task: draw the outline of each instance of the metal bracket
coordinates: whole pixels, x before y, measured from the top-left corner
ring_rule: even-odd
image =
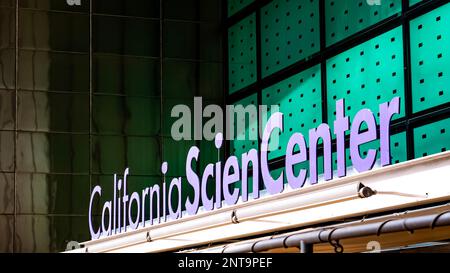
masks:
[[[363,199],[371,197],[377,194],[377,191],[373,190],[372,188],[368,187],[361,183],[359,183],[358,186],[358,196]]]
[[[240,223],[238,218],[237,215],[236,210],[233,210],[232,214],[231,215],[231,220],[233,224],[238,224]]]

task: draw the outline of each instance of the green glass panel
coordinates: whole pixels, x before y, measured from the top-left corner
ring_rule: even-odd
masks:
[[[402,2],[397,0],[383,0],[380,5],[369,5],[368,1],[340,0],[325,0],[326,18],[326,42],[327,46],[331,45],[367,28],[397,13],[401,12]]]
[[[334,57],[327,61],[328,105],[328,120],[333,121],[336,117],[336,101],[340,99],[345,99],[346,107],[346,115],[353,117],[362,109],[368,108],[374,113],[378,113],[380,104],[391,101],[395,97],[401,97],[401,111],[400,115],[396,115],[393,119],[397,119],[405,115],[404,98],[404,68],[402,34],[402,29],[399,27]],[[329,127],[334,127],[331,122]]]
[[[228,15],[229,17],[233,15],[241,10],[253,2],[255,1],[253,0],[228,0]]]
[[[303,134],[308,141],[308,133],[310,129],[315,128],[322,123],[322,108],[321,85],[321,76],[320,65],[317,65],[264,90],[262,100],[263,104],[269,107],[278,106],[280,112],[284,114],[284,131],[279,137],[278,145],[272,143],[278,139],[272,135],[269,145],[269,159],[273,159],[285,155],[284,147],[286,147],[289,140],[293,133],[299,132]],[[268,110],[268,117],[274,114],[273,109]],[[267,120],[264,120],[262,128],[265,127]],[[279,131],[274,131],[273,134],[279,134]]]
[[[229,54],[229,94],[233,93],[255,82],[256,78],[256,34],[255,25],[256,27],[255,13],[230,28],[228,32]]]
[[[450,4],[447,4],[410,22],[411,24],[411,58],[412,80],[413,104],[413,111],[418,112],[450,102],[450,57],[447,52],[450,47],[450,29],[448,26],[450,23]]]
[[[18,133],[16,150],[17,170],[20,172],[30,173],[28,172],[63,174],[73,173],[74,174],[84,174],[89,173],[89,135],[52,134],[36,133],[24,133]]]
[[[414,137],[415,157],[418,158],[450,150],[450,119],[446,119],[441,121],[437,122],[418,128],[414,130]]]
[[[319,0],[305,1],[294,1],[276,0],[265,6],[261,11],[261,35],[262,57],[262,72],[263,78],[292,64],[309,57],[320,50],[319,4]]]

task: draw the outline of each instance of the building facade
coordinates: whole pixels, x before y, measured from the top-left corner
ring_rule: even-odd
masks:
[[[450,4],[440,0],[349,0],[344,1],[322,0],[122,0],[0,0],[1,21],[1,127],[0,232],[0,252],[64,252],[68,243],[75,242],[75,252],[362,252],[372,249],[382,251],[447,251],[450,189],[442,179],[450,169],[450,47]],[[195,97],[203,99],[203,105],[268,107],[266,113],[258,111],[243,117],[246,127],[237,133],[243,138],[227,140],[217,155],[218,142],[203,140],[175,140],[171,134],[173,107],[182,104],[195,109]],[[174,219],[153,225],[116,233],[110,200],[116,200],[117,175],[128,180],[128,189],[122,194],[140,193],[145,201],[145,187],[166,187],[165,183],[179,178],[182,194],[169,199],[167,204],[180,203],[184,212]],[[209,167],[212,175],[199,179],[197,188],[188,174],[187,156],[195,145],[201,150],[195,170],[199,174]],[[171,211],[158,198],[158,205],[145,212],[129,205],[128,217],[148,218],[153,213]],[[109,229],[100,239],[92,238],[92,226],[101,231]],[[216,173],[229,165],[235,166],[233,174]],[[343,116],[351,117],[341,137],[342,123]],[[252,139],[249,135],[269,129],[268,134]],[[269,122],[267,118],[281,114],[282,122]],[[248,160],[254,150],[257,158],[250,165]],[[234,182],[230,177],[235,173],[243,174]],[[216,189],[209,181],[216,176]],[[226,123],[228,131],[235,125]],[[127,167],[130,175],[122,175]]]
[[[206,102],[222,104],[222,49],[220,31],[221,5],[219,1],[178,1],[142,0],[125,1],[8,0],[0,1],[1,21],[1,128],[0,234],[0,252],[53,252],[64,251],[68,242],[89,240],[88,216],[89,197],[93,185],[109,182],[112,175],[130,167],[130,186],[136,188],[161,181],[159,168],[162,160],[176,161],[179,153],[185,150],[189,143],[175,142],[170,136],[170,114],[173,106],[179,104],[192,104],[194,96],[203,96]],[[185,167],[172,165],[172,173],[180,176]]]

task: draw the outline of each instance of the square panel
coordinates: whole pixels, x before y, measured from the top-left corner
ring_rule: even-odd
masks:
[[[64,93],[18,91],[18,129],[26,131],[55,132],[62,132],[89,133],[90,123],[89,119],[90,99],[88,94]]]
[[[402,28],[399,27],[381,35],[334,57],[327,61],[328,111],[328,120],[335,120],[336,116],[336,100],[345,99],[346,109],[346,115],[353,117],[362,109],[369,109],[374,113],[378,113],[380,104],[391,101],[395,97],[401,97],[401,111],[400,115],[395,115],[394,120],[405,116],[405,102],[403,45],[402,40]],[[330,128],[334,125],[330,123]]]
[[[395,0],[382,0],[380,5],[370,5],[369,1],[363,0],[342,1],[340,0],[325,0],[326,18],[326,44],[329,46],[363,30],[381,21],[402,11],[402,5],[401,1]]]
[[[229,93],[231,94],[243,88],[256,82],[257,76],[256,62],[257,62],[256,53],[256,20],[255,13],[231,27],[228,31],[229,76]]]
[[[68,53],[39,51],[31,50],[19,50],[19,64],[18,87],[21,89],[37,91],[56,91],[79,92],[89,92],[89,54]]]
[[[88,175],[58,175],[38,174],[34,173],[32,174],[17,174],[16,179],[16,194],[17,214],[41,214],[64,215],[72,214],[83,215],[88,212],[90,196],[90,179]]]
[[[446,119],[420,127],[414,130],[414,141],[415,157],[418,158],[423,157],[434,154],[444,152],[450,150],[450,119]]]
[[[159,57],[160,54],[159,49],[160,41],[159,37],[160,33],[160,27],[159,20],[127,17],[101,16],[94,16],[93,23],[93,49],[95,53],[105,53],[125,55],[152,57]]]
[[[159,61],[149,58],[100,54],[94,54],[93,63],[93,93],[118,94],[130,96],[160,96],[159,84],[160,72],[160,65]]]
[[[58,51],[85,52],[89,52],[89,36],[90,26],[89,28],[90,19],[88,14],[55,12],[35,10],[20,10],[19,17],[19,47],[23,49],[51,50]]]
[[[313,67],[287,79],[273,86],[263,90],[262,99],[263,104],[269,107],[278,106],[280,112],[284,114],[284,132],[279,135],[279,141],[278,146],[273,143],[269,143],[270,150],[269,153],[269,159],[273,159],[285,155],[285,148],[290,138],[294,133],[299,132],[303,134],[308,141],[309,137],[309,130],[316,127],[322,123],[322,112],[321,75],[320,64]],[[268,112],[268,117],[275,113],[272,110]],[[266,121],[264,121],[262,128],[265,127]],[[274,132],[275,134],[281,132]]]
[[[450,23],[450,4],[447,4],[420,17],[411,21],[411,57],[413,104],[413,110],[415,113],[450,102],[450,56],[447,51],[450,47],[450,30],[448,26]]]
[[[293,1],[276,0],[263,7],[261,11],[261,19],[262,73],[263,77],[267,76],[301,60],[304,60],[320,50],[319,4],[319,0],[303,1],[299,0]]]

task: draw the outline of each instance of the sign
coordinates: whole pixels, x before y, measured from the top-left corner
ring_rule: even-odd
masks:
[[[268,157],[269,143],[272,133],[276,130],[284,131],[284,114],[277,112],[272,115],[263,131],[261,147],[260,151],[253,149],[241,155],[239,161],[237,156],[230,156],[225,161],[207,165],[201,174],[195,172],[201,150],[197,147],[191,147],[186,158],[186,182],[181,177],[172,179],[168,185],[164,179],[162,186],[156,185],[128,195],[127,180],[130,170],[126,169],[121,180],[114,174],[113,187],[113,201],[104,202],[100,227],[93,227],[92,210],[94,201],[103,195],[101,186],[96,186],[91,193],[89,208],[89,228],[93,240],[125,232],[129,229],[135,230],[148,224],[152,225],[182,218],[182,183],[186,183],[193,191],[193,196],[187,198],[185,204],[187,216],[198,214],[201,203],[205,212],[221,208],[224,203],[229,206],[235,205],[240,198],[244,202],[249,201],[249,173],[251,168],[253,183],[252,197],[256,199],[260,198],[260,178],[268,193],[272,195],[281,193],[287,189],[284,183],[284,175],[287,179],[287,185],[292,189],[299,189],[306,185],[308,171],[310,185],[318,184],[318,144],[323,145],[324,181],[333,180],[334,173],[332,161],[332,147],[333,133],[336,140],[337,166],[336,176],[346,177],[346,136],[349,132],[351,161],[356,171],[361,172],[369,171],[374,167],[379,150],[370,149],[364,159],[360,154],[360,146],[378,139],[380,143],[380,160],[383,167],[391,164],[390,140],[390,127],[392,118],[400,112],[400,98],[396,97],[390,101],[379,106],[379,126],[374,115],[369,109],[360,110],[350,124],[350,118],[345,115],[345,100],[336,101],[336,118],[333,132],[328,124],[322,124],[309,131],[309,144],[302,133],[293,133],[285,149],[285,168],[278,177],[272,177],[269,168]],[[223,135],[219,133],[215,139],[215,147],[220,150],[223,145]],[[300,170],[296,175],[294,171],[294,167],[309,160],[309,168]],[[164,177],[169,173],[169,164],[165,161],[160,169]],[[215,194],[208,196],[208,183],[214,183]],[[172,200],[172,196],[177,196],[178,203],[174,207]],[[241,181],[241,188],[231,187]],[[137,208],[135,216],[131,215],[133,207]],[[150,218],[146,219],[146,209],[149,209]]]

